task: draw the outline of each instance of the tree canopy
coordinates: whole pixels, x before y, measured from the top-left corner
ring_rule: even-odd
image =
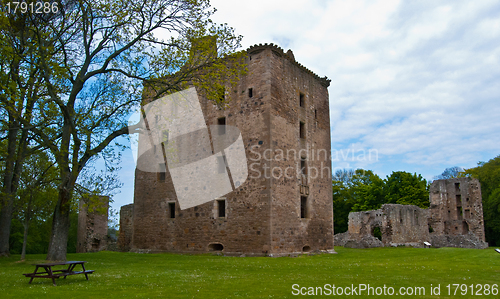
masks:
[[[216,25],[209,19],[214,11],[207,0],[171,0],[149,1],[144,0],[104,1],[69,0],[59,2],[58,13],[38,14],[8,12],[2,7],[0,21],[2,31],[0,82],[7,92],[0,93],[0,104],[5,114],[4,123],[11,128],[16,128],[20,132],[9,130],[12,149],[7,156],[12,161],[25,149],[16,150],[22,142],[46,149],[58,167],[58,199],[53,213],[52,230],[47,260],[64,260],[66,256],[70,210],[77,181],[84,168],[99,154],[104,157],[112,157],[117,153],[109,145],[119,136],[128,134],[130,129],[140,128],[128,125],[127,116],[142,103],[144,87],[154,90],[155,98],[179,90],[190,84],[197,86],[209,99],[220,104],[218,89],[243,70],[236,52],[241,38],[228,25]],[[3,208],[12,206],[15,197],[2,197],[2,222],[10,224],[12,209]],[[213,42],[200,42],[200,38],[208,35]],[[15,190],[9,187],[6,194],[14,194]],[[27,134],[28,138],[18,138],[22,134]],[[227,58],[223,63],[219,58]],[[11,186],[10,181],[3,186]],[[15,79],[22,76],[23,80]]]

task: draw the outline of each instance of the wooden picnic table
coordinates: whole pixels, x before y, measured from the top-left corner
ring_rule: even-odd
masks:
[[[87,261],[69,261],[65,262],[60,262],[37,264],[31,264],[37,267],[33,273],[22,274],[27,277],[31,277],[29,283],[31,283],[35,277],[40,278],[51,278],[54,286],[56,286],[55,279],[56,278],[64,277],[65,279],[69,275],[85,274],[86,279],[88,280],[88,274],[94,273],[94,270],[86,270],[84,264]],[[68,269],[63,269],[53,270],[52,267],[61,265],[68,265]],[[77,264],[82,266],[83,271],[73,271]],[[46,272],[38,272],[38,268],[43,268]]]

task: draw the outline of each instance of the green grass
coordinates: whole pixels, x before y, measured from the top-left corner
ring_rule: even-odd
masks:
[[[31,263],[44,262],[45,255],[29,255],[26,261],[18,262],[20,256],[14,255],[8,258],[0,258],[0,298],[38,298],[42,297],[59,298],[89,298],[157,298],[275,298],[292,297],[292,284],[298,284],[302,287],[314,287],[332,284],[343,287],[361,284],[369,284],[374,287],[393,287],[397,290],[401,287],[425,287],[426,296],[407,296],[417,298],[499,298],[500,296],[470,296],[470,289],[467,296],[447,296],[447,284],[500,284],[500,255],[491,248],[484,250],[450,248],[430,249],[398,248],[350,249],[340,247],[336,247],[337,254],[325,254],[308,256],[272,258],[266,257],[230,257],[206,255],[150,254],[107,252],[80,254],[68,254],[68,260],[83,260],[88,261],[86,268],[95,271],[86,282],[84,275],[78,275],[56,280],[58,286],[54,287],[49,279],[35,278],[32,284],[28,284],[29,279],[21,274],[35,271]],[[441,284],[441,296],[430,296],[430,284],[434,286]],[[387,296],[369,296],[383,298]],[[356,296],[363,299],[367,296]]]

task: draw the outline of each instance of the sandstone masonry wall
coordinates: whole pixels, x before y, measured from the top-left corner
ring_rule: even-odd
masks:
[[[172,180],[167,168],[165,179],[161,180],[158,173],[149,173],[137,170],[135,183],[131,249],[137,251],[204,252],[221,249],[225,254],[270,255],[280,255],[304,251],[333,250],[333,221],[330,160],[330,131],[327,87],[330,81],[320,78],[296,62],[291,53],[285,54],[283,50],[273,45],[260,45],[249,48],[247,52],[248,73],[240,77],[236,89],[226,88],[226,95],[229,99],[229,107],[223,110],[201,97],[200,102],[207,126],[216,124],[224,116],[226,125],[235,126],[241,131],[248,163],[249,175],[246,182],[225,196],[225,217],[218,217],[218,201],[213,201],[180,211]],[[324,175],[305,181],[303,177],[296,174],[302,157],[293,154],[278,160],[275,156],[277,149],[298,151],[313,147],[323,150],[318,158],[306,157],[309,167],[325,168]],[[307,216],[301,218],[301,197],[307,198]],[[291,178],[279,177],[276,169],[288,168]],[[305,124],[305,138],[300,138],[300,121]],[[137,163],[150,163],[149,158],[145,157]],[[175,218],[169,209],[175,204]],[[301,94],[306,104],[299,106]],[[274,167],[275,175],[270,172]]]

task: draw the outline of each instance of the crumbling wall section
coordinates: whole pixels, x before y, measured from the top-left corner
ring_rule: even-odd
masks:
[[[133,234],[133,220],[134,204],[130,204],[121,207],[120,212],[120,223],[118,241],[118,249],[121,251],[129,251],[131,247],[132,240]]]
[[[94,252],[106,250],[107,246],[108,216],[109,200],[109,196],[94,196],[82,199],[81,199],[79,203],[78,228],[77,231],[77,253]]]
[[[348,232],[335,237],[336,244],[340,246],[359,248],[377,247],[381,245],[374,240],[374,228],[380,227],[381,235],[381,243],[385,246],[404,246],[423,247],[424,242],[429,242],[435,247],[488,248],[488,244],[485,242],[484,225],[480,184],[477,179],[469,178],[456,178],[445,180],[435,180],[430,188],[430,209],[424,209],[411,205],[385,204],[381,209],[361,212],[350,212],[349,217],[349,227]]]
[[[434,181],[430,188],[430,217],[428,223],[434,245],[439,246],[475,248],[486,248],[487,244],[485,238],[481,191],[479,180],[472,178],[453,178],[455,179],[439,180]]]

